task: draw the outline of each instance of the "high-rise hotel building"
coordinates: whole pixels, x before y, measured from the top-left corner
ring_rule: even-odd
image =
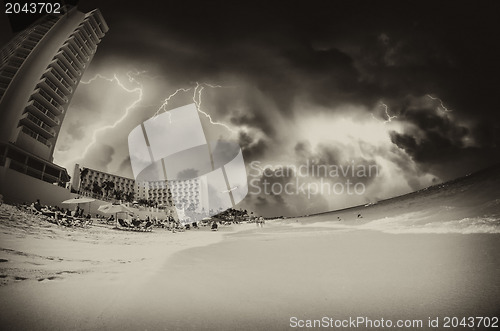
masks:
[[[75,164],[72,183],[72,189],[80,193],[92,194],[94,183],[101,187],[102,187],[105,182],[113,183],[111,193],[115,190],[121,192],[124,196],[130,194],[135,194],[135,181],[132,179],[84,167],[80,168],[79,164]]]
[[[17,171],[50,183],[66,183],[69,179],[66,169],[52,163],[55,144],[64,118],[74,92],[85,70],[95,54],[97,46],[108,30],[107,25],[98,9],[85,13],[79,12],[76,7],[65,6],[62,13],[44,16],[26,29],[20,32],[6,45],[0,51],[0,166]]]

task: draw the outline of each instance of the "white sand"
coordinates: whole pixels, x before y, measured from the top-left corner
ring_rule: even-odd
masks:
[[[1,225],[1,258],[9,261],[1,263],[5,286],[0,287],[0,324],[10,329],[46,329],[181,330],[289,329],[290,316],[309,319],[327,316],[339,318],[368,316],[374,319],[426,318],[437,316],[492,316],[500,305],[499,234],[464,235],[460,234],[387,234],[371,231],[337,229],[330,226],[288,225],[288,221],[268,222],[263,229],[252,224],[223,228],[218,233],[205,229],[174,234],[159,229],[151,233],[124,232],[96,226],[86,229],[70,229],[29,221],[19,221]],[[15,281],[19,275],[28,279]]]

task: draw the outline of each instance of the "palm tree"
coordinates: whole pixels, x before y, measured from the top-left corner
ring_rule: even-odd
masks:
[[[93,182],[92,193],[93,193],[97,195],[102,195],[102,190],[100,186],[97,181],[95,181]]]
[[[114,182],[110,181],[104,181],[102,184],[101,188],[106,192],[106,197],[108,197],[109,193],[109,191],[113,190],[115,185]]]
[[[82,182],[84,177],[86,176],[89,171],[89,169],[88,168],[84,168],[80,170],[80,182]]]
[[[128,192],[130,193],[126,193],[125,196],[125,200],[128,202],[133,202],[134,200],[135,193],[133,192]]]

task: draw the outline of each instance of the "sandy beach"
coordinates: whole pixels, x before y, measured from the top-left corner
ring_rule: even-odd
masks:
[[[213,232],[208,229],[173,233],[163,229],[156,229],[152,232],[133,232],[118,230],[109,225],[96,222],[88,228],[58,226],[19,210],[15,207],[3,204],[0,208],[1,221],[0,226],[0,298],[5,308],[0,314],[0,324],[14,328],[30,329],[37,324],[37,328],[67,329],[68,317],[72,316],[75,320],[71,322],[73,327],[84,328],[83,321],[96,319],[104,313],[106,307],[122,293],[140,286],[159,271],[166,260],[176,252],[189,248],[207,245],[220,241],[224,233],[233,230],[224,227],[218,232]],[[71,313],[64,310],[71,307]]]
[[[116,231],[109,226],[95,225],[89,228],[65,228],[33,219],[26,225],[19,221],[2,219],[1,237],[2,283],[0,290],[0,324],[11,329],[47,329],[55,330],[76,329],[179,330],[290,329],[290,318],[307,319],[365,317],[373,319],[419,319],[427,323],[429,318],[481,316],[494,317],[500,304],[500,268],[500,235],[488,233],[464,234],[408,233],[394,234],[365,229],[351,222],[358,229],[332,226],[329,222],[307,225],[297,219],[268,221],[263,228],[250,224],[235,225],[213,232],[203,229],[173,234],[158,228],[151,233]],[[2,216],[11,208],[3,206]]]

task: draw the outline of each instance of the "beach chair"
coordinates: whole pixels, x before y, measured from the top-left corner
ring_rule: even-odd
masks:
[[[63,222],[64,224],[63,217],[64,215],[59,212],[55,212],[54,218],[55,224],[60,225],[64,225]]]
[[[78,225],[82,227],[88,227],[90,225],[91,221],[91,219],[82,217],[77,217],[79,218],[74,218],[75,222],[75,225]]]
[[[73,218],[74,224],[75,226],[79,226],[84,227],[85,225],[85,220],[79,217],[75,217]]]
[[[132,225],[131,229],[136,230],[141,230],[141,226],[142,222],[141,220],[132,220]]]
[[[128,224],[122,219],[118,219],[118,222],[121,227],[126,229],[129,230],[131,229],[131,226]]]
[[[147,231],[152,232],[153,226],[153,222],[149,221],[145,224],[145,225],[143,229],[145,231]]]
[[[30,213],[34,215],[41,215],[42,213],[42,212],[36,209],[33,204],[28,207],[29,214]]]
[[[64,215],[62,219],[62,224],[67,226],[71,226],[75,225],[75,220],[72,216],[66,215]]]

